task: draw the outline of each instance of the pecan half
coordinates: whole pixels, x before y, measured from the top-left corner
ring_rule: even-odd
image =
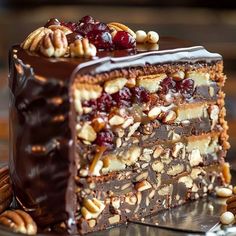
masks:
[[[114,22],[109,23],[107,24],[110,29],[114,31],[124,31],[128,33],[134,38],[136,38],[136,36],[135,32],[125,25],[120,23]]]
[[[64,32],[58,29],[54,31],[46,34],[42,39],[41,45],[40,47],[40,51],[44,56],[49,57],[61,57],[65,55],[67,51],[68,47],[68,42],[66,36]]]
[[[71,57],[83,57],[87,58],[96,56],[97,50],[95,46],[91,43],[89,41],[87,38],[83,38],[82,40],[78,39],[73,42],[75,43],[71,43],[69,46],[70,52]]]
[[[41,42],[41,41],[45,35],[52,32],[52,30],[48,29],[49,28],[40,27],[27,36],[27,37],[23,42],[21,45],[22,48],[26,50],[35,51],[39,50],[39,49]]]
[[[6,211],[0,215],[0,224],[1,224],[11,229],[15,232],[31,235],[35,235],[37,232],[37,226],[36,224],[29,214],[21,210],[8,210]]]
[[[1,213],[6,209],[8,208],[12,200],[12,187],[10,181],[9,172],[8,167],[2,167],[0,170],[0,213]]]

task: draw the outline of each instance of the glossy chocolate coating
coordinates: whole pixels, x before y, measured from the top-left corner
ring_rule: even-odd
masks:
[[[75,114],[70,89],[75,75],[82,74],[88,74],[93,75],[113,70],[167,63],[194,63],[198,62],[213,63],[222,60],[221,55],[208,52],[202,47],[181,48],[189,45],[180,41],[166,38],[160,41],[160,50],[141,53],[135,50],[127,51],[99,52],[96,58],[92,60],[65,58],[46,58],[26,51],[17,46],[13,47],[10,57],[10,172],[16,199],[19,204],[35,218],[38,224],[45,225],[65,221],[70,232],[76,232],[75,221],[76,202],[74,176],[76,176],[75,159],[75,129],[74,118]]]

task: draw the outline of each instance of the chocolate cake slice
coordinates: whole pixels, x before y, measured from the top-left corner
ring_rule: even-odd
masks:
[[[140,219],[161,210],[177,206],[206,195],[214,190],[216,186],[224,185],[230,182],[229,164],[225,162],[226,151],[229,147],[225,115],[223,86],[226,78],[224,74],[222,57],[218,54],[209,52],[201,46],[191,46],[186,42],[166,37],[157,42],[158,38],[155,32],[148,33],[141,41],[143,32],[135,33],[123,24],[113,23],[103,26],[108,28],[97,34],[95,41],[93,33],[82,31],[85,19],[78,24],[72,23],[61,23],[54,19],[31,34],[22,45],[13,47],[10,58],[10,171],[16,200],[19,206],[29,213],[41,228],[50,227],[57,230],[65,230],[71,233],[86,233],[103,229],[135,219]],[[113,41],[105,40],[104,31]],[[101,23],[93,21],[96,28]],[[144,42],[138,46],[136,42]]]

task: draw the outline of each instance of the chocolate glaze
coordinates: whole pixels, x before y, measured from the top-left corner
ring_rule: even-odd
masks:
[[[10,54],[10,79],[9,83],[10,91],[10,172],[16,199],[19,205],[32,215],[40,225],[46,225],[63,221],[67,223],[70,232],[76,232],[75,225],[76,197],[74,193],[75,160],[75,123],[75,114],[70,93],[70,87],[76,74],[95,74],[117,69],[152,65],[164,63],[193,63],[197,62],[212,63],[222,60],[220,54],[210,53],[202,47],[181,48],[190,45],[187,43],[169,38],[165,38],[160,41],[160,50],[151,52],[127,51],[99,52],[96,59],[91,60],[64,58],[55,59],[42,57],[26,51],[17,46],[13,47]],[[59,103],[55,102],[55,98],[59,98]]]

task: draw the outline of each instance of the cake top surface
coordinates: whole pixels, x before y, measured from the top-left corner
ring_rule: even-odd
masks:
[[[37,29],[30,34],[20,46],[15,46],[13,52],[24,64],[28,64],[32,66],[36,74],[47,77],[53,74],[55,78],[63,79],[69,77],[73,73],[88,74],[92,75],[118,69],[167,63],[194,63],[199,61],[209,63],[223,59],[218,53],[211,53],[201,46],[196,46],[189,42],[171,37],[161,37],[154,31],[145,32],[139,29],[136,33],[126,26],[122,24],[113,22],[107,24],[96,21],[93,17],[85,16],[78,23],[68,22],[60,22],[56,19],[49,20],[44,26]]]

